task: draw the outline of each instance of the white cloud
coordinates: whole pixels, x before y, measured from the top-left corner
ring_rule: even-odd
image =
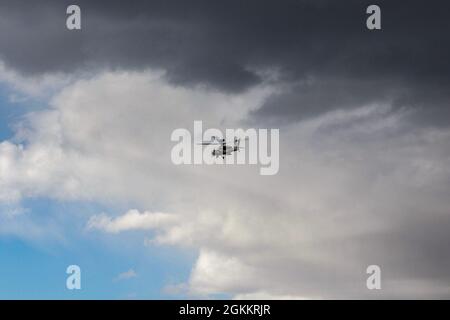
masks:
[[[194,120],[203,120],[206,126],[222,128],[242,126],[248,112],[259,107],[274,88],[260,87],[242,94],[234,95],[171,86],[164,81],[161,73],[147,71],[138,73],[107,73],[71,84],[54,97],[48,110],[31,114],[18,133],[22,141],[3,141],[0,146],[0,202],[14,202],[27,197],[40,196],[68,200],[91,200],[110,206],[133,204],[148,211],[140,212],[132,210],[119,217],[93,216],[88,224],[92,228],[114,233],[130,230],[152,230],[150,244],[185,246],[198,250],[199,256],[186,283],[189,293],[203,295],[228,292],[237,298],[265,295],[269,297],[315,298],[360,297],[370,295],[365,286],[367,264],[381,264],[385,282],[389,283],[393,274],[405,285],[411,278],[428,289],[422,293],[418,285],[412,286],[410,296],[426,297],[443,289],[433,284],[448,279],[448,273],[438,267],[448,256],[431,253],[445,251],[442,244],[448,243],[448,232],[443,232],[449,224],[450,132],[446,129],[416,128],[409,125],[408,114],[379,105],[363,106],[355,110],[338,111],[280,128],[280,172],[272,177],[260,176],[256,166],[174,166],[170,159],[170,132],[179,127],[191,128]],[[401,297],[400,293],[391,287],[384,286],[380,297]],[[427,226],[427,233],[417,226]]]
[[[10,87],[14,93],[11,93],[9,97],[11,103],[23,102],[31,98],[45,98],[69,84],[74,79],[66,74],[60,73],[52,73],[31,77],[27,76],[23,76],[15,71],[6,67],[4,63],[0,60],[0,83],[3,83]]]
[[[133,269],[129,269],[128,271],[121,273],[115,277],[114,281],[128,280],[137,277],[138,275]]]
[[[118,233],[123,231],[138,230],[149,230],[157,228],[161,228],[166,225],[176,221],[176,217],[169,214],[156,212],[156,213],[145,212],[141,213],[136,210],[130,210],[122,216],[115,218],[108,217],[106,214],[95,215],[90,218],[87,225],[88,229],[97,229],[112,233]]]
[[[257,271],[251,266],[244,264],[238,257],[225,255],[211,250],[203,249],[200,252],[199,257],[193,269],[190,280],[190,293],[196,295],[207,295],[213,293],[223,293],[232,292],[240,288],[247,290],[258,282]]]
[[[291,295],[276,295],[262,291],[258,291],[258,292],[239,294],[234,297],[235,300],[309,300],[314,299],[310,297],[306,297]]]

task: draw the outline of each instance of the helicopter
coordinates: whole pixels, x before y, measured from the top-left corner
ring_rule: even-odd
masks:
[[[211,136],[211,140],[209,141],[203,141],[198,145],[220,145],[220,146],[212,151],[212,156],[215,156],[216,158],[220,156],[225,160],[225,156],[230,155],[234,152],[241,150],[240,143],[241,139],[236,137],[234,137],[234,145],[227,145],[226,140],[226,139],[215,137],[217,136]],[[246,136],[246,140],[248,139]]]

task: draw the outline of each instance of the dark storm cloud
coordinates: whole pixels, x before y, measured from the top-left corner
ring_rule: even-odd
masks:
[[[279,94],[274,94],[267,99],[262,107],[253,113],[256,119],[263,121],[266,119],[270,122],[274,123],[287,122],[308,117],[331,110],[357,107],[368,103],[383,102],[389,101],[393,94],[400,93],[398,87],[395,92],[388,87],[379,90],[379,86],[376,81],[365,81],[350,79],[340,79],[332,78],[330,79],[317,79],[296,84]]]
[[[425,117],[432,122],[439,120],[445,124],[448,117],[446,112],[450,99],[447,89],[450,81],[450,44],[445,40],[450,30],[449,13],[450,5],[443,1],[376,1],[382,9],[382,31],[370,31],[365,28],[366,8],[372,1],[353,0],[347,1],[256,1],[195,1],[80,1],[75,1],[82,9],[82,31],[68,31],[65,27],[65,10],[69,1],[1,1],[0,56],[7,65],[25,74],[38,74],[57,71],[72,72],[77,70],[101,68],[138,69],[149,67],[164,68],[172,82],[183,85],[204,85],[221,90],[235,92],[244,90],[263,81],[257,70],[277,69],[281,75],[280,81],[292,84],[287,92],[271,98],[264,107],[253,115],[255,119],[294,120],[336,108],[346,108],[376,101],[390,100],[397,107],[410,106],[428,110]]]
[[[361,79],[349,77],[339,78],[318,77],[314,80],[295,83],[281,93],[270,96],[264,103],[262,107],[252,112],[250,123],[254,124],[258,123],[266,125],[283,124],[298,120],[300,120],[333,110],[354,108],[372,104],[388,104],[394,112],[400,110],[408,110],[410,119],[413,124],[418,124],[427,126],[431,125],[440,127],[450,125],[450,103],[449,84],[436,79],[428,81],[413,80],[409,78],[399,79]]]

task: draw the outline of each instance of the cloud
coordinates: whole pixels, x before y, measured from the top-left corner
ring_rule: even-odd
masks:
[[[12,93],[10,96],[10,102],[23,102],[32,99],[39,99],[44,100],[71,82],[74,77],[75,76],[61,73],[39,74],[32,76],[25,76],[17,72],[13,69],[6,67],[3,61],[0,61],[0,82],[7,85]]]
[[[90,200],[101,204],[116,212],[118,207],[140,208],[118,216],[96,215],[90,221],[91,228],[114,233],[120,238],[122,230],[147,230],[150,245],[175,246],[197,250],[199,254],[184,287],[188,293],[204,296],[225,293],[240,298],[264,293],[268,296],[323,298],[411,298],[448,297],[449,272],[446,267],[450,261],[447,248],[450,238],[448,234],[450,132],[447,128],[416,126],[409,115],[411,111],[376,102],[324,112],[280,127],[280,172],[272,177],[260,176],[257,168],[250,166],[175,166],[170,159],[172,130],[182,127],[191,129],[194,120],[203,119],[205,127],[229,128],[242,127],[248,120],[251,113],[263,106],[280,87],[266,84],[241,93],[225,93],[212,90],[174,86],[166,80],[165,73],[147,70],[140,72],[108,72],[74,82],[53,97],[47,109],[30,114],[18,130],[16,139],[2,142],[0,150],[0,180],[2,201],[17,201],[31,197],[44,197],[71,201]],[[373,293],[365,288],[366,266],[377,263],[382,269],[382,292]]]
[[[234,123],[258,105],[270,93],[269,89],[262,87],[237,96],[202,90],[193,90],[170,86],[163,78],[164,73],[147,71],[142,73],[106,73],[90,79],[83,79],[66,88],[52,98],[49,109],[27,115],[23,122],[17,125],[15,143],[4,141],[0,144],[1,151],[2,189],[0,193],[1,198],[18,201],[22,197],[38,196],[50,194],[57,199],[72,199],[111,198],[114,192],[116,198],[138,200],[147,203],[148,192],[140,187],[125,186],[118,181],[105,190],[104,186],[113,177],[137,182],[137,186],[149,184],[156,185],[159,167],[174,168],[169,156],[171,148],[170,135],[174,129],[182,127],[190,129],[195,119],[202,119],[207,125]],[[115,171],[119,162],[125,171]],[[151,172],[152,179],[142,172]]]
[[[145,212],[141,213],[136,210],[130,210],[122,216],[113,219],[103,214],[92,216],[89,220],[87,225],[88,229],[97,229],[112,233],[116,233],[133,230],[148,230],[160,228],[169,223],[173,223],[175,217],[172,215],[164,213],[155,213]]]
[[[128,271],[121,273],[114,279],[115,281],[128,280],[137,277],[138,275],[133,269],[129,269]]]
[[[274,295],[263,291],[259,291],[259,292],[250,293],[246,294],[240,294],[235,296],[234,299],[239,300],[305,300],[310,299],[312,298],[306,297],[297,296],[281,295]]]
[[[224,292],[238,298],[450,298],[449,247],[450,134],[449,119],[450,47],[443,37],[449,33],[448,0],[425,5],[420,1],[409,1],[407,7],[399,2],[378,0],[382,13],[382,31],[372,33],[365,28],[365,10],[370,1],[245,1],[132,1],[125,7],[122,1],[77,1],[82,9],[82,31],[69,31],[65,27],[67,1],[48,0],[37,3],[21,0],[0,3],[0,80],[12,90],[11,102],[35,97],[50,99],[47,108],[25,115],[11,139],[0,142],[0,207],[2,211],[0,232],[41,236],[49,233],[47,225],[33,225],[32,213],[19,214],[22,200],[41,197],[69,201],[93,201],[118,212],[118,208],[136,208],[117,216],[101,214],[90,217],[87,228],[120,236],[126,231],[148,231],[147,245],[172,245],[199,251],[189,279],[171,289],[202,297]],[[205,127],[223,128],[274,126],[280,129],[280,173],[271,177],[260,177],[258,169],[250,166],[175,166],[170,162],[171,132],[178,128],[192,129],[193,120],[203,120]],[[376,263],[382,267],[382,292],[368,292],[365,286],[367,265]]]
[[[165,77],[175,84],[189,87],[202,86],[226,92],[241,92],[265,82],[264,72],[275,69],[278,75],[276,80],[287,86],[285,93],[275,95],[255,116],[255,121],[290,122],[340,108],[352,108],[382,100],[390,101],[397,107],[417,109],[416,122],[428,125],[450,125],[448,107],[450,99],[447,88],[450,80],[450,69],[447,62],[450,47],[441,37],[450,31],[450,24],[446,13],[449,7],[448,1],[436,1],[431,5],[424,5],[422,1],[409,1],[407,13],[403,3],[383,0],[377,2],[382,11],[382,30],[373,32],[367,30],[365,25],[366,9],[372,2],[355,0],[339,2],[329,0],[311,1],[268,1],[250,0],[243,6],[241,1],[233,0],[223,3],[201,0],[190,1],[185,3],[176,0],[152,1],[134,0],[125,8],[119,0],[108,1],[108,5],[98,2],[81,0],[76,3],[82,8],[82,31],[71,31],[65,28],[65,9],[72,2],[50,0],[42,1],[37,5],[22,0],[0,4],[0,56],[7,66],[20,74],[33,75],[69,74],[86,71],[94,73],[104,70],[140,70],[149,68],[166,70]]]

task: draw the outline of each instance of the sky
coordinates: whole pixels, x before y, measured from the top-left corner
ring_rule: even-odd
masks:
[[[450,5],[445,1],[376,1],[381,10],[381,30],[366,29],[366,9],[373,2],[362,0],[203,1],[122,1],[0,0],[0,298],[5,299],[254,299],[411,299],[450,298],[450,89],[450,46],[448,42]],[[195,120],[202,120],[204,128],[279,129],[279,170],[275,175],[263,176],[256,165],[175,165],[171,160],[171,133],[180,127],[192,131]],[[81,8],[81,30],[66,29],[66,7],[75,3]],[[382,289],[368,291],[366,268],[370,265],[380,265]],[[74,264],[81,268],[81,290],[66,289],[67,267]]]

